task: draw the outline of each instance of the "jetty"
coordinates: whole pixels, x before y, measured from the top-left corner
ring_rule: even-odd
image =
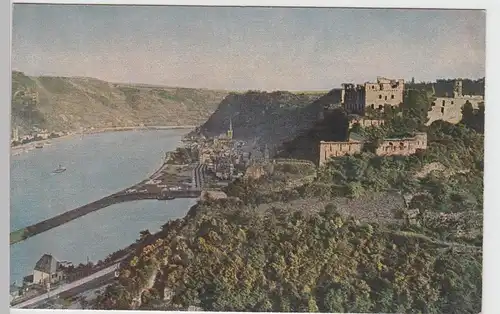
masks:
[[[199,198],[202,192],[201,188],[196,188],[184,182],[191,177],[191,173],[187,176],[174,175],[168,171],[169,165],[165,162],[160,169],[155,172],[147,179],[133,186],[95,201],[34,224],[10,233],[10,245],[23,241],[29,238],[59,226],[88,214],[112,205],[127,202],[141,200],[170,200],[178,198]],[[171,189],[166,186],[176,186]],[[168,190],[167,195],[165,195],[165,190]],[[193,168],[190,172],[194,172]]]

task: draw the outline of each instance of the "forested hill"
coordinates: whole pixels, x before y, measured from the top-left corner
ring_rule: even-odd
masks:
[[[198,125],[204,122],[213,112],[228,92],[202,89],[178,88],[138,85],[116,84],[91,78],[73,77],[27,76],[23,73],[14,71],[12,75],[12,119],[13,127],[19,127],[21,134],[35,126],[53,131],[75,130],[84,127],[134,126],[142,123],[153,125]]]
[[[237,139],[254,140],[263,145],[276,146],[295,137],[300,131],[311,128],[319,118],[323,110],[323,106],[335,102],[333,92],[315,93],[294,93],[285,91],[269,92],[250,91],[243,94],[232,93],[225,98],[210,117],[200,128],[202,134],[212,136],[227,132],[231,118],[234,132],[233,136]]]

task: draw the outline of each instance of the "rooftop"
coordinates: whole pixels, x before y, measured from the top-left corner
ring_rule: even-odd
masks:
[[[38,261],[33,269],[42,272],[51,274],[56,272],[60,266],[58,261],[51,255],[47,254],[44,254]]]

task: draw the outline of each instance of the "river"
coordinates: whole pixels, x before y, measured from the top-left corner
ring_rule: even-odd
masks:
[[[77,136],[69,138],[53,140],[51,145],[23,153],[17,156],[11,156],[10,191],[10,221],[11,231],[19,229],[66,211],[83,205],[133,185],[147,177],[160,167],[166,151],[174,150],[180,143],[181,138],[189,130],[157,130],[155,131],[128,131],[87,135],[83,139]],[[86,262],[87,258],[94,262],[104,258],[109,254],[130,244],[137,239],[141,230],[148,229],[153,232],[157,230],[169,220],[183,217],[195,201],[187,198],[169,201],[146,200],[114,205],[90,214],[16,244],[10,246],[10,268],[11,282],[15,281],[20,285],[24,276],[31,274],[38,259],[45,253],[51,254],[61,261],[70,261],[76,264]],[[67,168],[65,172],[58,174],[51,173],[60,165]]]

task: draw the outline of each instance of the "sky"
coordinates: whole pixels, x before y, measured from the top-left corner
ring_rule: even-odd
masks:
[[[414,77],[416,81],[433,81],[439,78],[479,78],[485,76],[485,12],[468,10],[360,9],[320,8],[280,8],[135,6],[15,4],[13,10],[12,47],[12,68],[30,75],[77,76],[92,77],[112,82],[141,83],[171,86],[233,90],[328,90],[346,82],[361,83],[375,80],[377,76],[408,79]]]

